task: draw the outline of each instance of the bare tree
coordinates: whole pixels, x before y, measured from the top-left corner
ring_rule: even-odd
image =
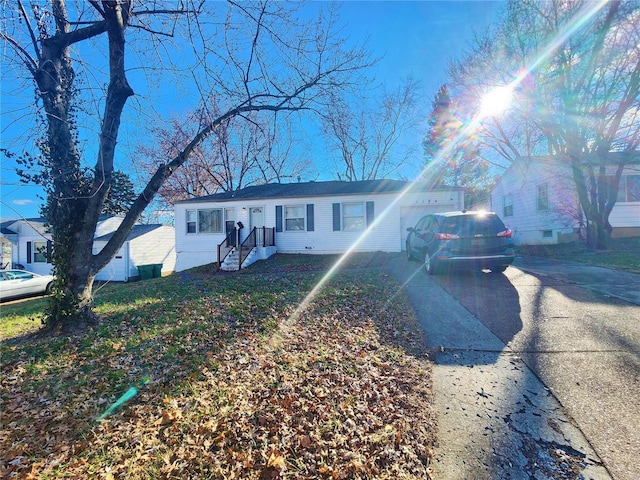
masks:
[[[364,99],[349,102],[334,100],[334,107],[323,120],[325,134],[331,149],[336,153],[337,178],[348,181],[369,180],[383,177],[394,172],[406,161],[408,154],[394,157],[394,149],[403,134],[416,124],[417,83],[409,78],[397,90],[390,93],[384,93],[380,99],[369,103]]]
[[[260,151],[256,158],[256,167],[260,172],[260,183],[281,183],[286,180],[298,179],[298,181],[307,174],[311,166],[310,162],[301,158],[302,152],[296,147],[297,143],[294,139],[290,115],[283,119],[276,114],[272,119],[261,126],[262,140]]]
[[[550,153],[570,167],[577,194],[587,222],[588,245],[593,248],[606,248],[612,228],[608,218],[616,200],[620,179],[626,164],[635,156],[640,143],[640,47],[640,3],[636,0],[604,3],[555,1],[543,2],[529,0],[508,2],[501,24],[494,32],[479,38],[469,56],[451,68],[453,82],[464,103],[477,110],[478,100],[491,87],[508,84],[514,88],[514,101],[507,115],[486,120],[482,133],[486,145],[510,161],[520,156],[543,153]]]
[[[233,117],[260,111],[298,111],[323,108],[329,96],[357,82],[355,76],[369,62],[361,49],[344,49],[344,40],[336,35],[334,10],[323,12],[318,21],[301,22],[293,9],[300,5],[261,1],[246,3],[138,1],[80,1],[68,4],[63,0],[52,0],[42,5],[15,0],[14,9],[7,9],[1,34],[4,44],[3,71],[19,70],[32,79],[46,132],[42,144],[51,181],[46,184],[48,219],[53,231],[55,288],[48,310],[48,326],[58,328],[78,326],[94,320],[92,288],[95,275],[114,257],[134,225],[165,181],[188,160],[198,146]],[[119,134],[135,112],[124,109],[135,93],[129,78],[141,81],[138,72],[148,72],[148,81],[187,91],[202,115],[196,131],[180,151],[160,164],[105,247],[97,255],[92,252],[93,237],[101,210],[112,182]],[[98,145],[92,168],[93,178],[89,188],[77,188],[84,158],[78,131],[92,135]],[[152,100],[162,93],[154,84],[134,100],[139,115],[146,115],[145,106],[161,108]],[[217,99],[216,109],[211,109],[211,98]],[[99,116],[86,115],[99,109]],[[187,86],[178,82],[192,79]]]
[[[276,114],[259,117],[257,112],[229,119],[221,125],[191,153],[190,157],[161,187],[158,192],[162,209],[170,209],[176,201],[213,194],[223,191],[234,191],[251,185],[275,182],[280,183],[285,180],[299,177],[306,172],[306,164],[296,160],[297,153],[293,151],[292,133],[287,122],[279,122]],[[136,163],[140,166],[140,175],[146,181],[167,158],[172,158],[186,146],[197,130],[196,114],[188,116],[186,122],[173,121],[170,128],[154,128],[151,145],[143,143],[137,147],[139,159]]]

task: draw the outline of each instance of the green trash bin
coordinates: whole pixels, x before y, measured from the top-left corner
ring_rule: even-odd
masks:
[[[154,269],[154,265],[141,265],[137,267],[139,272],[140,278],[141,280],[145,280],[153,278]]]
[[[162,275],[162,270],[163,264],[153,264],[153,278],[160,278]]]

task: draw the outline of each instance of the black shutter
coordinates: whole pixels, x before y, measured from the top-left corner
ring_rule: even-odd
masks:
[[[340,203],[333,203],[333,231],[340,231],[341,222],[340,213]]]
[[[33,263],[32,262],[32,242],[27,242],[27,264]]]
[[[46,245],[47,251],[46,258],[46,262],[50,264],[51,263],[52,253],[52,241],[50,240],[48,240]]]
[[[374,219],[374,202],[370,201],[371,202],[366,202],[366,223],[367,227],[371,225],[373,223]]]
[[[283,207],[281,206],[277,206],[275,207],[276,217],[276,232],[282,232],[283,230]]]
[[[307,220],[307,231],[314,231],[314,204],[307,204],[306,206]]]

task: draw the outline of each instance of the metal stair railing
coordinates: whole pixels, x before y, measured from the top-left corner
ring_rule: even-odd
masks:
[[[238,238],[239,230],[236,228],[232,228],[234,229],[229,231],[224,241],[217,246],[217,250],[218,270],[220,269],[224,261],[233,250],[236,245],[238,245]]]
[[[257,227],[254,227],[249,234],[242,243],[239,248],[239,261],[238,270],[242,269],[242,262],[246,259],[256,246],[257,231]],[[246,255],[242,253],[246,251]]]
[[[266,247],[271,246],[275,246],[275,227],[272,228],[262,227],[263,232],[262,233],[263,245],[261,246]]]

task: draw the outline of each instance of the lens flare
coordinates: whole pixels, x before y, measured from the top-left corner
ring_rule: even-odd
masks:
[[[391,203],[374,221],[336,262],[300,303],[287,321],[292,322],[299,318],[313,300],[346,260],[375,228],[380,222],[407,194],[416,182],[434,180],[438,174],[440,165],[448,159],[458,146],[475,136],[483,121],[483,112],[479,111],[467,125],[438,153],[437,157],[424,168],[405,189],[401,191]],[[529,65],[518,73],[514,81],[494,94],[502,98],[501,103],[513,95],[515,91],[544,60],[549,57],[581,27],[607,4],[609,0],[601,0],[593,4],[589,2],[574,18],[539,54]],[[498,99],[494,98],[494,102],[498,104]]]

